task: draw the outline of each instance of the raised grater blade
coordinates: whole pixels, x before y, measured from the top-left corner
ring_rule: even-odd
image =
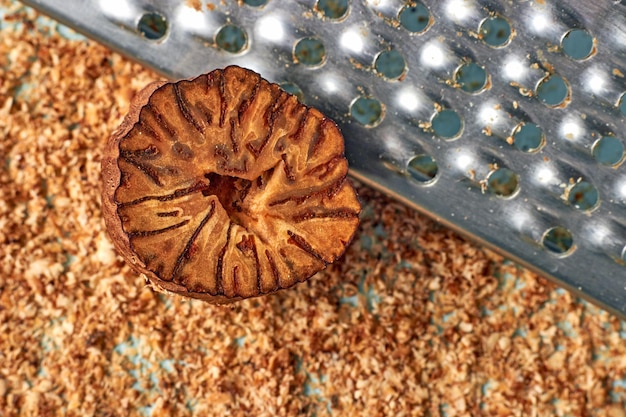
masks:
[[[202,1],[78,0],[28,0],[23,2],[173,79],[193,76],[232,64],[247,67],[301,95],[305,103],[316,107],[338,122],[346,139],[346,151],[353,175],[533,269],[615,313],[626,318],[626,168],[623,163],[626,126],[626,4],[618,1],[511,1],[457,0],[410,2],[395,0]]]

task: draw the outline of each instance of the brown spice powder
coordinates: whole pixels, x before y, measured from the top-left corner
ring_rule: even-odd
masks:
[[[95,43],[68,39],[35,23],[36,14],[15,2],[0,0],[0,7],[8,10],[0,24],[0,357],[0,416],[146,416],[192,415],[273,416],[423,416],[625,416],[626,324],[614,317],[464,239],[367,187],[358,188],[364,205],[361,229],[342,261],[294,289],[225,308],[154,293],[118,257],[104,232],[99,195],[99,165],[104,141],[126,112],[133,93],[157,76]]]

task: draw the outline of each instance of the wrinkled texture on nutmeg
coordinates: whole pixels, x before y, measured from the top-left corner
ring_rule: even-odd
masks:
[[[134,98],[128,115],[107,143],[102,163],[103,183],[103,212],[108,231],[117,249],[136,270],[146,275],[157,288],[214,302],[226,302],[273,292],[305,280],[341,256],[356,230],[360,208],[355,191],[346,178],[348,169],[342,136],[335,123],[252,71],[233,66],[191,79],[172,83],[162,82],[150,84]]]

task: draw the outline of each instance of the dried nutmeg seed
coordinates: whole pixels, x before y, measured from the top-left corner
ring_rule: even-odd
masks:
[[[334,122],[250,70],[232,66],[189,80],[153,83],[140,92],[133,101],[128,115],[107,143],[102,163],[103,186],[102,205],[108,232],[118,250],[134,269],[143,274],[159,289],[219,303],[270,293],[305,280],[342,255],[358,226],[360,207],[355,191],[346,178],[348,169],[342,136]]]

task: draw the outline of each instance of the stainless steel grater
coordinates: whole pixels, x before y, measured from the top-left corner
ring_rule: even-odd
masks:
[[[455,0],[411,2],[396,0],[242,0],[238,1],[108,0],[23,0],[27,4],[172,79],[189,77],[232,64],[253,69],[270,81],[277,82],[338,122],[346,138],[346,153],[354,176],[548,277],[622,317],[626,317],[626,172],[624,150],[626,135],[626,1]]]

